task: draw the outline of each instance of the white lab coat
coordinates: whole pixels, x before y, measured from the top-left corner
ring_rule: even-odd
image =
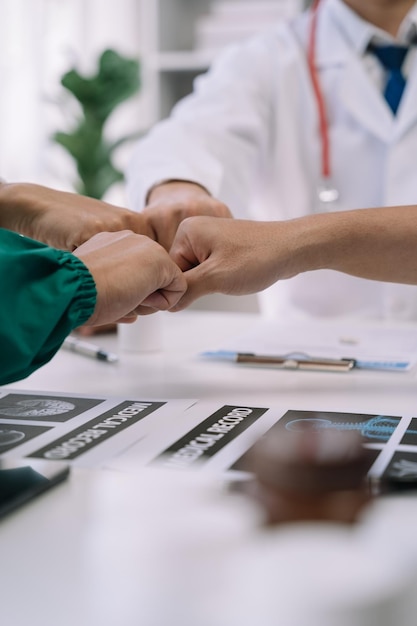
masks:
[[[303,14],[292,23],[283,23],[248,42],[231,48],[215,62],[209,73],[197,79],[194,93],[176,106],[170,119],[159,124],[139,143],[128,172],[128,190],[132,206],[140,210],[150,186],[165,179],[193,180],[204,186],[215,196],[228,204],[235,216],[264,220],[288,219],[322,210],[317,200],[317,187],[320,182],[321,162],[321,146],[318,131],[318,114],[306,61],[307,15]],[[393,117],[382,95],[369,78],[361,61],[335,26],[331,10],[332,0],[323,0],[319,16],[316,59],[328,115],[333,182],[341,195],[336,210],[398,204],[417,204],[417,55],[413,60],[407,86],[397,116]],[[297,311],[315,315],[358,315],[370,317],[417,319],[417,288],[413,286],[391,285],[368,281],[325,270],[302,275],[274,286],[261,294],[265,312],[271,314]]]

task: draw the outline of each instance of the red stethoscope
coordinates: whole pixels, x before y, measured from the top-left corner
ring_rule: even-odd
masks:
[[[321,183],[318,187],[317,191],[320,202],[330,210],[339,197],[338,191],[334,188],[331,178],[329,128],[327,116],[326,105],[321,87],[316,64],[316,42],[318,11],[320,0],[314,0],[311,10],[310,24],[308,40],[308,45],[307,60],[319,117],[319,133],[321,144]]]

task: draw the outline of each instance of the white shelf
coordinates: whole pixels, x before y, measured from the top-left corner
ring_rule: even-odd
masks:
[[[267,2],[263,1],[243,0],[142,0],[142,17],[143,29],[142,38],[146,43],[142,56],[144,88],[146,95],[148,114],[146,122],[148,127],[167,115],[178,100],[191,92],[194,80],[197,75],[207,70],[215,57],[221,51],[222,46],[208,48],[201,47],[201,27],[209,22],[211,30],[218,15],[219,23],[219,31],[222,35],[220,44],[228,44],[227,37],[222,26],[222,20],[230,21],[230,14],[234,12],[238,15],[250,14],[252,18],[259,7],[259,20],[272,5],[277,5],[277,10],[282,9],[282,15],[287,16],[293,5],[295,14],[304,0],[274,0]],[[236,40],[236,33],[230,32],[230,43]]]
[[[156,55],[152,63],[155,71],[165,72],[204,71],[209,67],[216,54],[216,52],[191,50],[193,51],[184,51],[162,52]]]

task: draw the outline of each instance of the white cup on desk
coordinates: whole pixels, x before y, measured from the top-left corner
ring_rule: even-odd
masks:
[[[138,317],[136,321],[130,324],[118,324],[118,347],[121,352],[130,352],[134,353],[151,352],[155,352],[161,350],[163,346],[163,333],[162,312],[152,314]]]

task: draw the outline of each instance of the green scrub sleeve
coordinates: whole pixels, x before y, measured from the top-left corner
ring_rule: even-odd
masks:
[[[84,264],[71,253],[51,248],[43,244],[0,228],[0,386],[26,377],[38,368],[50,360],[57,351],[68,334],[90,318],[95,308],[97,293],[93,278]]]

